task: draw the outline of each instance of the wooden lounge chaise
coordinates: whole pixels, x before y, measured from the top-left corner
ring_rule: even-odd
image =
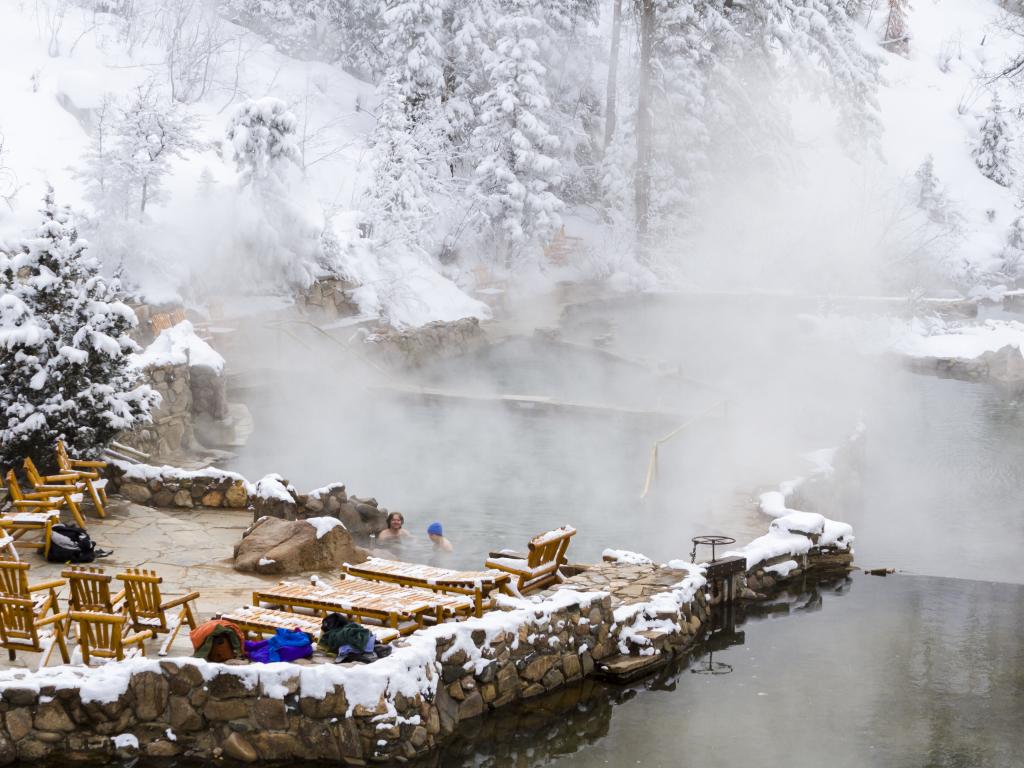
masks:
[[[282,611],[256,606],[246,606],[241,608],[222,613],[218,617],[237,625],[246,635],[255,635],[272,634],[279,629],[298,629],[311,635],[316,640],[320,636],[322,619],[318,616],[290,611]],[[380,644],[388,643],[401,636],[397,630],[382,626],[368,625],[367,628],[374,634],[376,642]]]
[[[322,580],[315,584],[283,583],[269,589],[253,592],[253,605],[278,605],[288,609],[303,608],[322,615],[333,611],[349,616],[362,623],[376,622],[396,630],[404,636],[423,626],[428,618],[439,622],[451,616],[466,616],[473,612],[473,601],[466,597],[439,594],[424,590],[402,587],[390,584],[348,578],[338,581],[327,582]]]
[[[65,503],[62,496],[33,498],[34,494],[23,494],[13,469],[6,474],[7,485],[12,507],[0,516],[0,530],[15,540],[20,546],[40,549],[44,557],[48,556],[52,535],[52,527],[60,521],[60,509]],[[23,537],[30,532],[40,532],[40,541],[24,541]]]
[[[486,567],[502,571],[517,577],[515,589],[521,596],[546,587],[562,580],[558,568],[567,562],[565,554],[572,536],[576,534],[576,529],[567,525],[539,535],[530,540],[525,558],[511,553],[492,553],[485,563]]]
[[[64,473],[53,475],[41,475],[31,458],[25,458],[23,464],[26,476],[33,487],[33,491],[25,496],[29,498],[50,499],[62,498],[65,505],[80,528],[86,528],[86,523],[77,503],[83,499],[84,486],[80,486],[77,481],[78,477],[76,473]]]
[[[165,599],[161,594],[160,585],[164,579],[153,571],[134,568],[130,568],[115,577],[122,582],[125,599],[125,608],[135,632],[150,629],[155,635],[168,634],[157,654],[164,657],[184,623],[191,629],[196,629],[197,623],[193,602],[200,597],[200,593],[195,591]]]
[[[56,453],[59,470],[64,474],[75,474],[77,483],[89,493],[98,516],[102,518],[106,517],[105,506],[107,502],[106,488],[107,480],[101,477],[101,471],[108,466],[107,462],[96,460],[86,460],[74,458],[69,455],[63,440],[57,440]]]
[[[342,568],[346,574],[363,579],[397,584],[402,586],[426,589],[438,592],[468,595],[474,599],[474,614],[479,617],[494,606],[494,593],[509,592],[510,574],[493,569],[480,571],[461,571],[380,558],[370,557],[366,561],[356,564],[345,563]]]

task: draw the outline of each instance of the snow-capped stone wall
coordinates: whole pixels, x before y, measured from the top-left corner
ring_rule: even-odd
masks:
[[[191,447],[194,438],[193,427],[193,397],[189,365],[168,363],[164,365],[154,365],[143,370],[148,384],[161,395],[161,404],[151,413],[152,421],[132,431],[118,436],[117,440],[154,457],[171,457],[180,455]]]
[[[488,341],[476,317],[466,317],[452,322],[436,321],[416,328],[401,330],[380,330],[367,336],[365,342],[375,358],[389,368],[417,368],[435,360],[463,354],[473,351],[485,345]]]
[[[20,670],[0,673],[0,709],[5,710],[0,735],[0,765],[56,757],[97,765],[137,756],[210,760],[221,756],[243,761],[321,760],[353,764],[411,758],[439,745],[457,724],[522,699],[531,698],[581,679],[614,647],[610,638],[612,611],[608,594],[564,592],[540,603],[507,599],[502,608],[481,618],[422,630],[401,643],[390,656],[367,666],[275,664],[213,664],[194,659],[138,660],[91,669],[58,667],[35,674]]]
[[[299,301],[307,310],[320,311],[331,317],[347,317],[359,314],[359,306],[352,297],[352,290],[358,286],[354,283],[337,278],[325,278],[313,282],[311,286],[299,296]]]
[[[292,521],[324,516],[334,517],[342,521],[349,531],[364,536],[381,531],[386,527],[387,509],[380,506],[375,498],[365,499],[348,495],[344,484],[336,483],[301,494],[286,480],[276,473],[266,476],[256,483],[252,499],[255,521],[261,517],[272,517]]]
[[[248,507],[252,488],[245,478],[235,473],[212,468],[195,471],[187,471],[169,466],[158,467],[150,465],[110,462],[107,471],[110,492],[121,494],[138,504],[164,508],[223,507],[241,509]]]

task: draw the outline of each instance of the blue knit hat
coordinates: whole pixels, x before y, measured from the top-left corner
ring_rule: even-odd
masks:
[[[430,535],[434,535],[443,536],[443,531],[442,526],[440,522],[432,522],[428,527],[426,532]]]

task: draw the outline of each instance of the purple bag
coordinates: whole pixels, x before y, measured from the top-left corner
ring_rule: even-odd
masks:
[[[290,662],[298,659],[311,657],[313,652],[312,638],[306,633],[296,630],[278,629],[275,635],[265,640],[255,641],[247,641],[245,645],[246,653],[251,661],[260,663],[279,662]]]

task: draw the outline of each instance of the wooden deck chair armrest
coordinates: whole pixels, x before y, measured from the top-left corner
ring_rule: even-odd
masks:
[[[46,499],[33,499],[15,500],[11,502],[14,507],[35,508],[48,508],[56,505],[58,506],[63,503],[63,499],[55,499],[50,498]]]
[[[73,481],[77,479],[80,474],[76,472],[66,472],[57,474],[40,476],[47,483],[51,483]]]
[[[164,610],[175,607],[199,598],[201,593],[194,591],[182,596],[172,598],[160,604],[161,610]]]
[[[66,611],[61,613],[55,614],[42,619],[38,619],[34,622],[37,627],[45,626],[51,624],[59,622],[63,622],[67,620],[70,614]]]
[[[111,604],[115,605],[125,599],[126,591],[123,587],[122,589],[111,597]]]
[[[34,486],[34,490],[25,494],[25,497],[29,499],[40,498],[57,493],[71,492],[72,493],[78,492],[78,486],[73,484],[52,484],[51,483]]]
[[[69,462],[72,467],[106,468],[109,464],[104,461],[70,459]]]
[[[122,643],[125,644],[138,643],[144,640],[154,637],[153,629],[144,629],[122,638]]]
[[[54,579],[47,581],[29,585],[28,590],[30,592],[60,588],[66,585],[66,579]]]
[[[533,576],[534,571],[527,569],[519,569],[506,564],[495,563],[489,560],[485,565],[488,567],[497,569],[509,573],[522,576]]]
[[[523,553],[511,550],[504,550],[502,551],[493,551],[488,553],[488,558],[499,558],[520,559],[524,560],[529,559],[527,555]]]

